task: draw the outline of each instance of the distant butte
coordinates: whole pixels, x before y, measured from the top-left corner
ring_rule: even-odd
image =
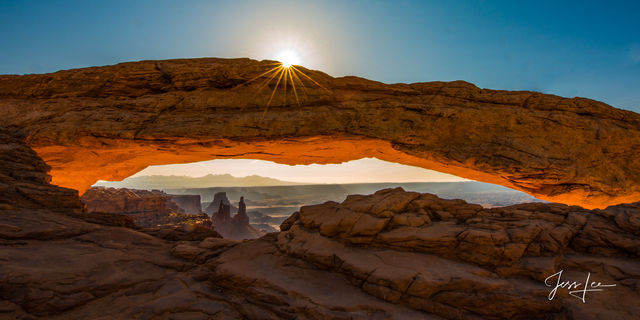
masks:
[[[23,133],[27,143],[52,169],[53,184],[79,190],[81,194],[98,180],[117,180],[125,178],[150,165],[182,163],[220,158],[253,158],[288,164],[333,163],[368,157],[431,169],[479,181],[497,184],[523,191],[541,199],[590,208],[640,201],[640,115],[585,98],[567,98],[527,91],[504,91],[481,89],[464,81],[403,84],[386,84],[355,77],[334,78],[319,71],[296,67],[316,83],[301,75],[294,93],[289,80],[285,94],[282,82],[268,108],[266,106],[276,81],[261,88],[270,75],[258,76],[273,67],[274,61],[205,58],[123,63],[118,65],[61,71],[53,74],[0,76],[0,125]]]

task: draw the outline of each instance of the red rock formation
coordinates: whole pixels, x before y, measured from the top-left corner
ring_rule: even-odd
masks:
[[[106,213],[114,213],[125,214],[134,219],[137,224],[143,227],[155,227],[159,225],[171,225],[188,223],[193,224],[197,223],[202,224],[205,220],[207,225],[211,222],[206,214],[192,214],[184,213],[183,209],[174,200],[176,196],[167,194],[158,190],[149,191],[145,190],[109,188],[103,187],[93,187],[80,198],[85,204],[89,213],[99,212]],[[199,202],[200,197],[199,196],[179,196],[179,200],[187,198],[189,204],[195,200]]]
[[[227,224],[231,222],[231,219],[230,206],[222,202],[220,202],[218,211],[212,215],[211,219],[212,221],[214,226],[221,226]]]
[[[76,190],[58,187],[50,185],[51,176],[46,173],[51,169],[45,162],[40,159],[32,149],[25,145],[22,139],[18,137],[10,130],[0,127],[0,210],[10,210],[14,208],[38,208],[47,207],[53,210],[68,212],[81,212],[83,205],[78,198],[78,194]]]
[[[86,205],[89,212],[123,213],[130,214],[144,213],[151,212],[159,214],[168,214],[171,212],[180,212],[180,208],[175,203],[171,202],[171,197],[162,191],[156,190],[151,191],[122,188],[94,187],[84,193],[81,199]]]
[[[526,204],[488,210],[459,200],[443,200],[432,195],[406,192],[400,189],[384,190],[369,196],[351,196],[340,204],[333,202],[303,208],[282,225],[283,232],[244,242],[210,238],[158,235],[178,242],[163,240],[111,222],[106,227],[100,215],[82,213],[80,201],[75,192],[47,184],[45,164],[22,141],[0,130],[0,261],[0,317],[10,319],[50,318],[67,319],[123,318],[324,319],[636,319],[638,314],[640,267],[640,204],[621,205],[601,210],[591,210],[555,204]],[[548,297],[551,288],[544,285],[544,279],[561,270],[565,270],[564,279],[582,282],[588,271],[592,280],[615,285],[600,292],[587,292],[586,304],[561,289],[551,302]]]
[[[176,244],[124,227],[117,220],[123,215],[113,214],[90,214],[81,212],[83,206],[76,191],[51,185],[47,181],[47,167],[37,155],[10,131],[0,128],[0,224],[0,319],[34,319],[38,318],[79,319],[113,318],[146,319],[167,317],[238,318],[243,317],[231,304],[214,302],[218,298],[225,299],[225,295],[209,288],[198,278],[194,264],[177,256],[184,251],[174,250]],[[219,251],[236,244],[207,237],[210,256],[214,256],[216,244]]]
[[[427,318],[434,315],[447,319],[569,319],[633,319],[639,310],[636,306],[640,298],[640,203],[590,211],[575,206],[535,203],[488,209],[459,200],[443,200],[434,195],[406,192],[399,188],[382,190],[370,196],[352,195],[340,204],[334,202],[304,207],[282,225],[278,235],[237,246],[221,255],[212,266],[215,274],[212,282],[225,288],[238,287],[248,298],[260,294],[263,298],[259,301],[287,305],[289,309],[301,312],[307,305],[289,297],[331,294],[320,282],[327,281],[338,287],[345,282],[379,299],[426,313],[412,318]],[[552,287],[545,285],[545,279],[564,269],[564,278],[583,282],[589,271],[591,279],[606,284],[617,284],[600,292],[588,292],[585,304],[562,288],[551,302],[548,297]],[[348,314],[332,313],[341,306],[349,309],[355,301],[342,303],[349,289],[341,288],[335,299],[312,310],[316,312],[330,306],[323,314],[347,318]],[[314,286],[312,295],[304,286]]]
[[[273,87],[263,85],[274,62],[243,59],[190,59],[162,61],[146,61],[64,71],[51,74],[0,77],[0,125],[14,126],[26,134],[27,141],[51,167],[54,184],[77,189],[82,193],[97,180],[120,180],[150,165],[191,162],[219,158],[254,158],[289,164],[334,163],[369,157],[432,169],[479,181],[498,184],[526,192],[541,199],[593,208],[640,200],[640,158],[635,151],[640,149],[640,115],[611,107],[601,102],[580,98],[569,99],[534,92],[486,90],[462,81],[388,85],[355,77],[333,78],[321,72],[297,68],[315,81],[301,75],[297,83],[301,93],[297,104],[291,87],[285,92],[281,85],[266,111]]]
[[[263,233],[250,225],[248,216],[246,213],[246,205],[242,196],[239,203],[239,209],[237,214],[231,217],[230,208],[229,201],[226,197],[226,193],[219,193],[215,195],[218,196],[219,208],[217,212],[211,217],[215,230],[221,234],[223,238],[236,240],[247,239],[254,239],[263,235]],[[216,202],[215,198],[212,203]]]
[[[228,206],[230,207],[230,213],[233,212],[231,211],[236,212],[237,210],[229,201],[226,195],[226,192],[219,192],[215,194],[214,193],[214,198],[212,202],[205,208],[205,213],[212,216],[215,215],[213,214],[220,211],[220,204],[223,203]]]

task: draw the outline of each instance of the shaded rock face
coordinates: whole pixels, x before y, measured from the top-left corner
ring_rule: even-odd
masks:
[[[37,155],[10,131],[0,128],[0,268],[0,319],[77,319],[118,318],[139,319],[195,318],[242,318],[230,303],[220,302],[227,298],[195,279],[201,274],[195,264],[183,259],[184,251],[174,250],[180,243],[166,241],[134,230],[130,218],[117,214],[90,214],[81,212],[83,206],[76,191],[51,185],[47,181],[47,167]],[[225,242],[218,244],[215,238],[208,238],[208,248],[228,248],[236,243]],[[210,249],[209,255],[215,255],[215,249]]]
[[[205,223],[204,227],[211,226],[210,221],[208,216],[204,214],[193,214],[185,213],[180,205],[175,202],[175,196],[167,194],[158,190],[151,191],[121,188],[92,187],[80,198],[85,204],[88,212],[93,213],[97,212],[104,213],[109,213],[124,214],[132,218],[139,226],[146,227],[155,227],[159,225],[192,224],[200,224]],[[199,196],[180,196],[179,199],[187,199],[186,203],[194,207],[193,201],[200,205]]]
[[[190,214],[197,214],[202,213],[201,200],[200,195],[170,195],[171,200],[177,204],[181,208],[183,212]]]
[[[265,234],[249,224],[249,218],[246,212],[246,207],[243,196],[240,200],[238,212],[231,218],[231,207],[225,193],[221,192],[222,193],[217,193],[212,204],[218,201],[219,205],[218,211],[212,215],[211,220],[215,229],[223,238],[236,240],[249,239],[255,239]]]
[[[112,66],[71,70],[42,75],[0,76],[0,107],[3,111],[0,125],[19,127],[29,143],[50,166],[54,184],[75,189],[82,193],[98,180],[120,180],[150,165],[201,161],[216,158],[254,158],[289,164],[334,163],[368,157],[422,167],[524,191],[540,199],[592,208],[640,201],[640,159],[635,151],[640,149],[640,115],[611,107],[601,102],[580,98],[569,99],[534,92],[486,90],[462,81],[388,85],[355,77],[333,78],[323,73],[296,67],[317,83],[302,75],[297,83],[301,93],[298,106],[290,82],[286,92],[280,85],[267,111],[265,107],[271,96],[272,87],[263,85],[270,75],[264,73],[274,67],[274,62],[243,59],[190,59],[125,63]]]
[[[229,213],[233,212],[237,212],[237,208],[236,208],[232,205],[231,204],[227,197],[226,192],[219,192],[215,194],[214,193],[214,198],[212,202],[205,208],[205,213],[209,214],[207,215],[213,216],[215,212],[220,212],[220,207],[221,203],[226,205],[229,206]]]
[[[221,226],[225,224],[231,223],[231,219],[230,206],[225,204],[222,202],[220,202],[219,208],[217,212],[212,215],[211,219],[213,222],[214,226]]]
[[[50,168],[32,149],[25,145],[22,139],[18,137],[10,130],[0,127],[0,210],[10,210],[16,208],[38,208],[47,207],[53,210],[68,212],[81,212],[83,205],[78,198],[78,194],[76,190],[49,185],[51,178],[47,173]]]
[[[94,187],[84,193],[81,199],[86,205],[88,212],[125,213],[126,214],[152,213],[161,214],[167,214],[181,210],[175,203],[171,202],[171,197],[162,191],[152,190],[154,191],[120,188]]]
[[[419,194],[396,189],[384,190],[369,196],[351,196],[340,204],[334,202],[304,207],[281,225],[283,232],[270,234],[259,239],[242,242],[195,235],[168,233],[146,234],[101,215],[85,213],[75,191],[47,184],[46,166],[21,140],[0,129],[0,162],[0,318],[94,319],[99,318],[157,319],[556,319],[637,319],[640,290],[640,204],[628,204],[592,211],[556,204],[527,204],[487,210],[458,200],[444,200],[428,194]],[[583,282],[587,271],[593,280],[617,286],[586,294],[586,304],[560,289],[552,301],[547,300],[550,288],[543,284],[547,276],[564,269],[563,279]]]
[[[238,211],[236,215],[234,215],[233,219],[232,217],[233,223],[239,224],[243,224],[248,225],[250,220],[248,215],[247,214],[246,209],[246,205],[244,201],[244,197],[241,197],[239,202]]]

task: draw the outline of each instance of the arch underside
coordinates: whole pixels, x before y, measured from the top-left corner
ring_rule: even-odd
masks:
[[[52,184],[78,190],[80,195],[99,180],[119,181],[136,173],[151,165],[157,165],[195,162],[216,159],[255,159],[271,161],[282,164],[295,165],[339,163],[369,157],[373,157],[381,160],[424,168],[458,176],[473,180],[501,185],[535,195],[541,199],[554,202],[580,204],[584,206],[587,200],[592,201],[587,190],[576,188],[570,191],[550,196],[535,192],[546,187],[546,185],[533,183],[516,183],[503,175],[496,176],[470,167],[466,165],[427,155],[415,156],[396,149],[387,141],[354,137],[319,136],[315,137],[241,142],[223,139],[206,141],[178,140],[161,142],[157,141],[133,141],[125,140],[102,142],[103,148],[83,146],[51,146],[33,148],[51,167]],[[471,158],[468,163],[474,163]],[[605,202],[610,199],[601,199]]]
[[[614,204],[640,201],[640,115],[588,99],[578,98],[569,99],[535,92],[486,90],[462,81],[389,85],[355,77],[333,78],[323,73],[298,67],[311,81],[298,81],[295,93],[292,85],[270,83],[267,71],[273,68],[273,62],[244,59],[188,59],[126,63],[113,66],[70,70],[46,75],[0,76],[0,107],[4,113],[0,124],[22,133],[31,147],[51,166],[52,183],[83,192],[98,180],[121,180],[151,165],[183,163],[224,158],[262,159],[287,164],[336,163],[368,157],[439,171],[469,179],[501,185],[528,193],[540,199],[592,208],[602,208]]]

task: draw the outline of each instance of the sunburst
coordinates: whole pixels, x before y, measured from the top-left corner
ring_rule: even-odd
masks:
[[[284,97],[284,103],[288,104],[288,99],[287,88],[291,88],[296,105],[300,107],[302,98],[308,98],[307,87],[310,85],[320,87],[328,92],[332,92],[324,87],[301,69],[297,67],[299,59],[296,53],[290,50],[284,50],[278,57],[279,62],[275,62],[273,67],[244,83],[242,87],[259,79],[263,79],[257,87],[258,92],[269,86],[275,81],[275,85],[272,90],[266,103],[265,109],[262,115],[263,119],[275,97],[277,96],[279,88],[282,87],[281,91]],[[302,89],[301,92],[297,89]],[[303,96],[301,98],[300,92]]]

